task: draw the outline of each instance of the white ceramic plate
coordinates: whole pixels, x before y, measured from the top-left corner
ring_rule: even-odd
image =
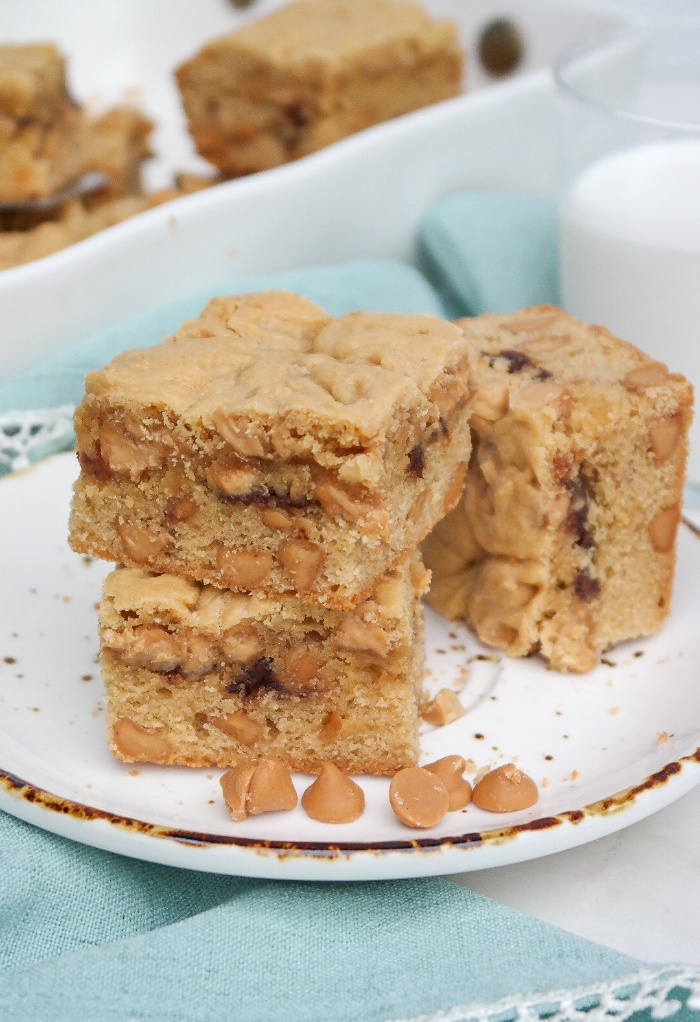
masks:
[[[205,871],[289,879],[354,880],[454,873],[530,859],[581,844],[627,826],[675,800],[700,781],[700,687],[697,683],[700,642],[697,613],[700,572],[700,541],[686,526],[681,530],[678,573],[671,616],[659,636],[620,647],[587,676],[567,676],[547,671],[538,660],[508,661],[477,644],[467,632],[429,613],[427,635],[428,686],[432,690],[451,685],[458,689],[468,714],[443,729],[425,725],[421,741],[423,762],[455,752],[483,768],[513,760],[540,785],[540,801],[531,810],[505,815],[489,814],[473,806],[448,816],[431,831],[412,831],[399,823],[388,806],[388,779],[361,778],[368,807],[358,822],[343,826],[319,825],[298,809],[232,823],[222,802],[217,771],[141,766],[138,770],[115,761],[104,746],[102,688],[96,663],[96,602],[106,565],[72,554],[66,543],[66,522],[76,459],[67,453],[0,481],[0,808],[30,822],[81,842],[139,858]],[[296,775],[299,794],[312,778]]]

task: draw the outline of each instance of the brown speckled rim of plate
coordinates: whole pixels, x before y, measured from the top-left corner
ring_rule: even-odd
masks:
[[[512,826],[436,838],[427,837],[397,841],[337,843],[333,842],[273,841],[177,829],[134,819],[84,805],[43,790],[6,771],[0,771],[0,784],[13,797],[47,810],[81,821],[101,820],[124,831],[154,838],[168,839],[186,846],[231,846],[256,851],[273,852],[279,855],[322,858],[341,858],[364,852],[429,852],[500,844],[513,840],[523,833],[547,831],[566,823],[576,825],[591,817],[608,817],[632,806],[640,795],[662,788],[673,777],[680,774],[686,764],[700,767],[700,746],[692,753],[667,764],[638,784],[603,798],[580,809],[567,811]]]

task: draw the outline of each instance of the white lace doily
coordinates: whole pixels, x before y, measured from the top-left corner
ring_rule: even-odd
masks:
[[[651,1020],[671,1019],[682,1007],[700,1012],[700,971],[692,966],[669,966],[655,969],[651,967],[614,981],[567,990],[549,991],[545,993],[513,996],[488,1004],[476,1003],[393,1022],[544,1022],[623,1022],[638,1012],[649,1010]],[[688,996],[683,1001],[669,995],[676,990],[683,990]]]
[[[43,454],[69,446],[73,436],[72,418],[74,409],[70,404],[53,409],[11,412],[0,415],[0,471],[14,471],[28,466],[33,459],[32,455]]]

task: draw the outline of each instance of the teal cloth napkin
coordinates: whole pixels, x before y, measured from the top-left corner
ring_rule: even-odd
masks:
[[[522,1018],[567,1022],[601,1020],[612,1005],[617,1018],[650,1018],[651,1008],[679,1022],[699,1022],[697,981],[675,966],[654,968],[544,924],[444,880],[430,879],[341,884],[254,880],[192,872],[125,858],[74,843],[0,813],[0,1022],[210,1022],[221,1018],[257,1022],[386,1022],[418,1018],[447,1022],[469,1019],[508,1022]],[[375,261],[230,280],[169,307],[129,321],[78,344],[11,381],[0,384],[0,412],[46,408],[79,400],[85,370],[100,365],[122,348],[154,343],[199,309],[211,295],[280,285],[301,292],[336,315],[357,308],[447,314],[451,301],[410,266]]]
[[[418,244],[424,270],[441,294],[442,300],[453,316],[478,315],[485,312],[507,313],[535,304],[559,304],[556,210],[554,202],[550,199],[503,192],[470,191],[455,194],[439,200],[428,209],[419,227]]]
[[[154,865],[77,845],[0,813],[0,1019],[9,1022],[189,1022],[234,1019],[243,1022],[390,1022],[450,1011],[457,1005],[489,1004],[504,1021],[514,1018],[513,1007],[524,992],[538,992],[526,1000],[542,1005],[538,1012],[562,1022],[574,1017],[563,1012],[563,1000],[572,997],[580,1006],[580,1020],[614,990],[618,1009],[638,1004],[638,987],[650,984],[636,961],[546,925],[442,879],[349,883],[307,883],[225,877]],[[679,986],[672,991],[679,1004],[674,1022],[697,1022],[699,1015],[684,1006],[689,992]],[[469,1015],[449,1014],[452,1022]]]

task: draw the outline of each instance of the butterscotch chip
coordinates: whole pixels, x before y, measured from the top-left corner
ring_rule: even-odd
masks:
[[[275,508],[263,508],[261,511],[261,518],[263,522],[269,529],[286,532],[295,528],[295,522],[292,516],[288,512]]]
[[[337,645],[341,648],[371,653],[381,656],[386,656],[389,648],[389,638],[387,632],[377,625],[364,621],[355,614],[344,617],[336,634]]]
[[[467,467],[467,463],[461,463],[457,468],[448,486],[445,494],[444,505],[445,514],[452,510],[459,498],[462,492],[466,475]]]
[[[480,808],[495,813],[511,812],[528,808],[535,804],[539,798],[537,786],[534,781],[516,767],[512,762],[488,772],[475,784],[473,791],[473,802]]]
[[[649,524],[648,532],[652,548],[658,553],[668,553],[673,547],[681,514],[679,504],[674,504],[664,508],[656,514]]]
[[[506,378],[496,378],[484,381],[480,386],[471,404],[473,414],[487,421],[496,421],[502,417],[508,409],[509,393],[509,387]]]
[[[335,711],[331,711],[326,719],[323,723],[320,734],[323,742],[332,742],[340,735],[343,724],[342,717]]]
[[[429,828],[437,824],[449,810],[450,798],[443,781],[431,771],[418,767],[409,767],[398,772],[391,780],[389,797],[391,806],[398,819],[407,826],[419,829]]]
[[[143,762],[164,763],[169,762],[172,756],[172,748],[168,739],[162,735],[151,731],[128,718],[124,717],[118,720],[113,727],[111,737],[112,743],[119,758],[126,762]]]
[[[675,452],[682,438],[684,427],[683,417],[679,412],[672,415],[652,419],[649,425],[649,445],[655,456],[658,463],[662,463],[668,460]]]
[[[167,548],[168,542],[165,537],[155,535],[137,525],[129,523],[124,523],[117,528],[123,545],[123,551],[129,561],[139,564],[149,563]]]
[[[526,408],[553,406],[559,416],[565,415],[571,402],[571,395],[568,389],[558,384],[547,381],[529,383],[512,393],[510,399],[510,409],[516,412]]]
[[[430,723],[439,726],[447,725],[460,717],[466,712],[459,699],[458,695],[451,689],[444,688],[439,691],[434,698],[427,703],[422,709],[421,714],[423,718]]]
[[[234,821],[241,821],[247,818],[249,814],[248,807],[248,793],[251,780],[256,768],[256,762],[242,762],[227,772],[219,779],[225,803]]]
[[[314,544],[300,540],[284,542],[278,549],[278,559],[283,565],[297,590],[307,590],[313,583],[321,570],[324,559],[324,552]]]
[[[252,761],[245,761],[228,771],[219,779],[227,807],[235,821],[241,821],[250,816],[275,811],[289,811],[295,808],[297,801],[297,795],[288,769],[276,758],[268,758]]]
[[[250,815],[257,815],[272,811],[291,811],[297,804],[298,798],[288,768],[276,757],[258,760],[249,784],[247,800],[247,808]]]
[[[371,511],[371,507],[355,498],[341,486],[329,480],[325,480],[315,484],[315,495],[325,512],[331,517],[354,521]]]
[[[316,821],[335,824],[351,823],[363,813],[365,805],[364,793],[360,786],[336,767],[333,763],[327,762],[322,765],[318,777],[303,793],[301,803],[308,816]]]
[[[293,690],[304,692],[317,676],[323,662],[320,651],[315,649],[307,643],[299,643],[298,647],[293,645],[284,655],[284,671],[285,683]]]
[[[100,433],[100,452],[110,471],[116,476],[138,480],[148,468],[158,465],[162,459],[160,448],[137,440],[129,435],[120,427],[112,423],[106,423]]]
[[[660,363],[648,362],[633,369],[627,373],[621,382],[626,389],[634,392],[644,390],[649,387],[655,387],[665,384],[668,380],[669,375],[665,366]]]
[[[444,784],[449,796],[449,811],[455,811],[466,807],[472,799],[472,785],[462,776],[467,767],[467,761],[458,755],[449,755],[429,764],[425,764],[425,769],[435,774]]]
[[[168,503],[165,508],[165,518],[172,521],[179,522],[187,522],[191,520],[197,512],[198,506],[194,497],[190,493],[185,495],[173,497]]]
[[[212,718],[210,723],[246,747],[252,747],[264,738],[264,727],[258,722],[241,711],[236,712]]]
[[[220,547],[216,554],[216,563],[228,586],[237,589],[251,590],[263,584],[269,575],[273,564],[273,556],[265,551],[257,551]]]

